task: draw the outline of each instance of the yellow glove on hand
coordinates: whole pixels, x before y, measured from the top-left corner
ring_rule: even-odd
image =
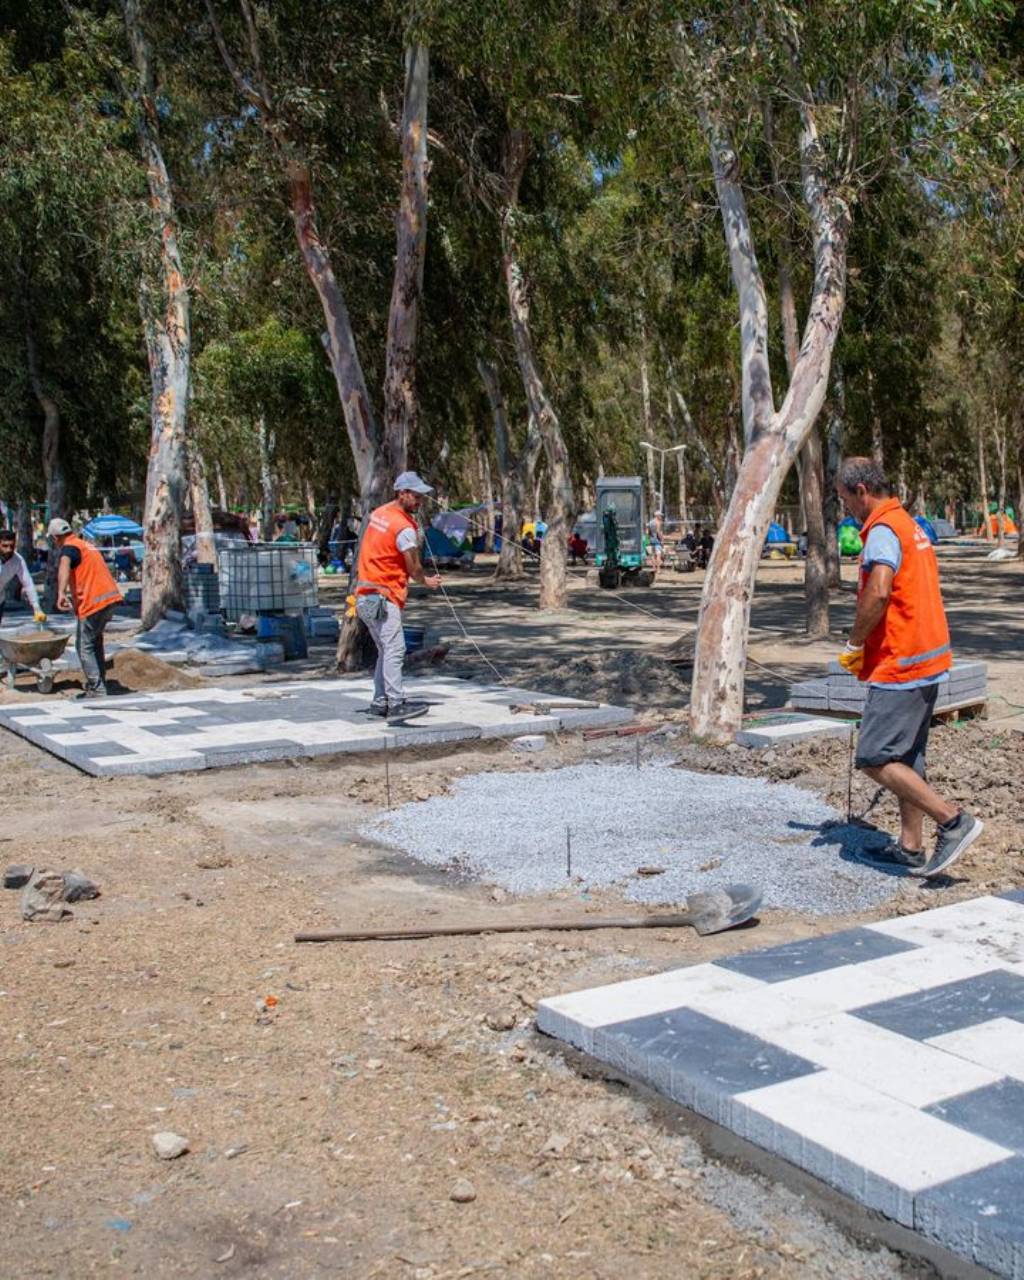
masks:
[[[346,603],[345,618],[352,618],[356,616],[356,598],[354,594],[351,594],[346,597]]]
[[[838,662],[849,674],[858,675],[863,665],[864,657],[864,646],[851,646],[848,642],[838,656]]]
[[[39,624],[46,622],[47,616],[45,612],[38,608],[34,613],[34,621]]]

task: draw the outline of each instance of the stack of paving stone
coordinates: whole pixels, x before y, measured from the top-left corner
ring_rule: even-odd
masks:
[[[793,684],[790,688],[789,704],[795,709],[819,712],[843,712],[849,714],[860,714],[863,710],[868,686],[846,672],[835,662],[831,662],[825,677]],[[987,700],[987,664],[977,661],[958,661],[953,664],[949,680],[940,684],[936,710],[982,704]]]

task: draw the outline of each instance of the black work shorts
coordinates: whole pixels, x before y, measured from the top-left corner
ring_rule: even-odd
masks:
[[[930,725],[939,693],[940,683],[908,689],[897,687],[869,687],[859,733],[855,762],[858,768],[875,767],[894,762],[906,764],[922,777],[926,777],[925,756]]]

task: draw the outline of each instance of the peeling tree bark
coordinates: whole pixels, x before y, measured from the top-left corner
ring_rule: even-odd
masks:
[[[172,187],[160,145],[151,52],[142,24],[139,0],[124,0],[124,18],[138,82],[135,97],[136,128],[143,158],[158,237],[161,274],[159,294],[144,276],[139,289],[151,381],[151,435],[143,522],[145,553],[143,562],[141,622],[145,630],[154,625],[168,609],[180,607],[182,600],[180,535],[182,510],[187,488],[186,428],[191,356],[190,301],[179,249]]]
[[[415,437],[418,420],[418,402],[416,388],[416,357],[419,305],[422,293],[427,229],[427,107],[429,51],[420,44],[406,49],[405,89],[401,133],[402,174],[400,204],[396,220],[397,248],[388,329],[384,391],[385,449],[388,467],[395,476],[407,468],[409,443]]]
[[[558,418],[546,394],[537,363],[530,329],[528,288],[514,235],[514,225],[519,187],[529,152],[529,141],[524,132],[516,130],[505,140],[505,177],[507,204],[501,223],[502,262],[515,349],[528,406],[541,437],[548,468],[550,501],[541,553],[539,606],[542,610],[565,608],[568,596],[567,548],[571,522],[575,513],[569,457]]]
[[[188,446],[189,478],[196,543],[196,556],[198,563],[217,565],[218,559],[205,465],[196,441],[190,440]]]
[[[739,307],[741,324],[742,402],[746,447],[725,517],[720,525],[703,592],[691,696],[691,725],[695,736],[721,743],[731,740],[741,725],[750,606],[762,545],[786,474],[813,428],[827,391],[831,355],[844,307],[849,213],[844,200],[826,190],[822,170],[823,158],[809,88],[799,86],[800,152],[804,202],[811,216],[814,233],[814,282],[803,339],[782,406],[775,410],[768,356],[767,303],[739,175],[739,160],[707,96],[697,101],[701,122],[709,143],[716,189]],[[678,29],[685,70],[699,83],[685,28]]]

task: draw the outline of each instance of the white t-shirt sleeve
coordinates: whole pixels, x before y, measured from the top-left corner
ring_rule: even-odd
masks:
[[[398,550],[402,553],[416,549],[418,542],[418,538],[415,530],[407,527],[401,530],[398,534],[396,540],[396,545]]]
[[[898,571],[902,562],[902,550],[898,537],[888,526],[876,525],[869,531],[863,550],[863,564],[866,569],[878,564],[885,564],[892,568],[894,572]]]

